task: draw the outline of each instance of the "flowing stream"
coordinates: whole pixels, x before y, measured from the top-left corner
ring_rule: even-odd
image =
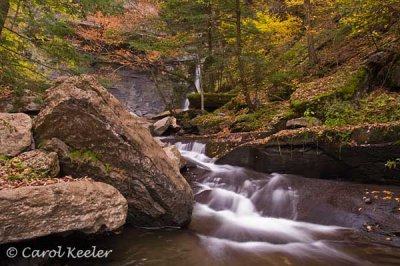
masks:
[[[175,143],[191,166],[190,174],[186,173],[195,194],[195,200],[192,221],[188,229],[181,230],[169,229],[148,230],[126,226],[119,235],[115,235],[90,238],[80,236],[64,238],[50,237],[21,244],[43,249],[60,245],[64,246],[87,247],[95,246],[100,249],[113,249],[111,258],[99,260],[71,260],[52,265],[104,265],[121,266],[125,265],[184,266],[229,266],[294,265],[304,266],[321,265],[400,265],[400,249],[389,242],[371,240],[365,232],[358,231],[346,226],[361,218],[343,210],[336,211],[330,207],[333,203],[325,197],[330,188],[338,187],[345,190],[348,195],[365,189],[364,185],[313,179],[277,174],[262,174],[235,166],[214,164],[214,159],[205,156],[205,144],[195,143]],[[334,195],[336,201],[344,196]],[[312,193],[306,194],[310,189],[314,189]],[[351,209],[355,203],[350,203]]]
[[[191,229],[196,232],[202,245],[214,259],[220,263],[224,262],[228,265],[245,263],[249,259],[258,265],[265,263],[279,265],[287,263],[291,265],[293,261],[307,261],[307,264],[320,261],[336,261],[341,263],[369,265],[367,261],[362,261],[335,248],[329,241],[334,241],[351,229],[335,226],[327,226],[296,221],[298,194],[296,190],[288,186],[285,176],[278,174],[272,174],[261,179],[245,169],[228,165],[216,165],[213,160],[205,155],[205,144],[193,143],[186,144],[175,143],[186,160],[210,172],[196,182],[196,198]]]

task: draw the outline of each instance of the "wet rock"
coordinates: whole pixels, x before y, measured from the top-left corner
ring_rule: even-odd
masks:
[[[400,123],[388,123],[386,124],[377,124],[345,127],[340,129],[331,129],[323,127],[306,128],[295,130],[283,131],[262,140],[257,140],[238,147],[216,162],[220,164],[231,164],[250,168],[257,171],[270,173],[274,172],[303,175],[307,177],[343,179],[364,182],[382,182],[396,184],[400,183],[400,168],[389,169],[385,164],[394,158],[400,158],[400,147],[398,141],[400,137]]]
[[[166,154],[140,122],[122,107],[120,103],[91,77],[83,76],[68,79],[58,84],[49,91],[44,101],[44,108],[35,120],[35,137],[39,143],[51,142],[42,146],[47,150],[57,151],[60,159],[61,169],[63,174],[79,177],[87,175],[97,181],[101,181],[112,185],[116,188],[127,198],[129,206],[128,221],[134,225],[143,226],[182,226],[187,224],[191,217],[193,195],[190,187],[186,181],[176,169]]]
[[[28,149],[29,149],[32,144],[32,120],[28,115],[20,113],[14,114],[4,113],[0,113],[0,155],[15,156]]]
[[[14,160],[18,160],[23,163],[24,167],[29,168],[39,176],[37,177],[49,177],[51,178],[59,176],[60,168],[57,153],[53,152],[47,152],[43,150],[32,150],[34,151],[25,152],[12,159]]]
[[[25,240],[47,235],[65,232],[76,231],[81,231],[87,233],[96,233],[103,230],[110,231],[115,230],[124,225],[127,215],[127,201],[116,189],[109,185],[103,183],[87,181],[72,182],[60,183],[44,186],[21,187],[16,189],[10,189],[1,191],[0,196],[0,223],[2,226],[0,230],[0,244]]]
[[[317,126],[321,126],[322,124],[322,122],[318,119],[314,117],[300,117],[302,118],[298,118],[287,121],[286,126],[288,129],[307,128]]]
[[[184,158],[182,156],[177,148],[173,145],[165,147],[163,149],[166,153],[173,163],[174,167],[179,171],[186,166],[186,162]]]

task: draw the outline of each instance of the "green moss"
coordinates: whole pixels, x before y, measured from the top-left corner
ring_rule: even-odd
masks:
[[[71,151],[70,154],[71,159],[75,161],[76,160],[91,161],[96,162],[94,161],[99,161],[100,157],[99,155],[98,155],[94,152],[90,150],[82,151],[77,150],[75,151]]]
[[[352,101],[340,100],[337,99],[327,103],[319,110],[319,114],[325,121],[325,125],[335,127],[333,126],[354,125],[364,123],[382,123],[400,121],[400,97],[397,95],[381,91],[372,94],[363,99],[362,98],[356,106]]]
[[[1,156],[0,159],[0,178],[7,179],[12,181],[21,180],[29,180],[42,178],[47,177],[48,171],[39,171],[25,165],[24,162],[17,158],[12,158]]]
[[[338,91],[344,99],[351,99],[357,90],[359,89],[367,74],[367,70],[363,67],[359,69],[352,75],[350,75],[350,78],[345,85],[341,87]]]
[[[113,83],[112,80],[104,78],[99,78],[98,81],[100,84],[101,85],[105,88],[111,88]]]
[[[112,169],[113,171],[113,166],[111,164],[107,163],[103,166],[105,166],[106,171],[108,174],[111,173]]]
[[[367,72],[363,67],[355,71],[351,71],[345,68],[344,68],[339,71],[329,76],[308,83],[300,84],[299,86],[291,98],[291,106],[296,113],[301,114],[308,109],[317,110],[321,110],[327,102],[338,100],[350,100],[354,94],[358,89],[365,78]]]
[[[257,112],[238,115],[230,127],[231,132],[248,132],[257,130],[261,129],[267,125],[271,122],[273,118],[277,113],[276,109],[269,107],[264,107],[259,109],[255,111]]]
[[[229,121],[229,117],[224,116],[220,116],[216,114],[212,113],[207,113],[209,114],[202,115],[195,118],[191,121],[192,124],[196,126],[204,133],[216,133],[222,130],[222,126],[228,119]]]
[[[236,94],[232,94],[210,93],[205,93],[204,95],[204,99],[205,109],[211,111],[215,110],[223,106],[229,102],[235,97],[237,96]],[[188,95],[188,98],[190,102],[190,106],[197,109],[201,109],[201,95],[197,93],[193,93]]]

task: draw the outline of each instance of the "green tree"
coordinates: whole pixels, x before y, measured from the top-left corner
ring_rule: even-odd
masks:
[[[79,53],[74,45],[65,39],[74,34],[74,24],[83,19],[87,14],[98,11],[111,12],[120,12],[121,4],[113,0],[94,0],[72,1],[64,0],[60,1],[50,0],[1,0],[0,39],[0,85],[9,86],[20,92],[27,88],[39,88],[47,83],[49,76],[54,73],[79,73],[86,57]]]

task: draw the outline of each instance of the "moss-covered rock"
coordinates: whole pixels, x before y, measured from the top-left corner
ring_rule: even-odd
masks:
[[[204,106],[207,111],[213,111],[223,106],[233,99],[237,95],[233,94],[209,93],[205,93],[204,96]],[[194,94],[190,94],[189,93],[188,98],[190,102],[190,107],[192,108],[201,109],[201,95],[197,93]]]
[[[395,123],[370,124],[355,126],[349,126],[337,128],[319,127],[283,131],[262,140],[257,140],[238,147],[217,162],[223,164],[232,164],[250,168],[262,172],[274,172],[303,175],[307,177],[343,179],[362,182],[382,182],[400,184],[400,168],[387,167],[388,162],[400,157],[400,122]]]
[[[334,99],[350,99],[357,90],[364,79],[367,71],[363,68],[354,70],[352,67],[345,68],[345,67],[331,75],[306,83],[299,84],[296,90],[291,97],[291,104],[293,109],[299,114],[303,114],[308,109],[312,109],[316,110],[321,108],[325,103]]]
[[[0,177],[5,179],[12,180],[28,180],[42,178],[54,178],[58,176],[60,171],[59,162],[57,154],[53,152],[48,152],[41,150],[35,150],[27,152],[21,154],[17,157],[13,158],[1,157],[0,160]]]

